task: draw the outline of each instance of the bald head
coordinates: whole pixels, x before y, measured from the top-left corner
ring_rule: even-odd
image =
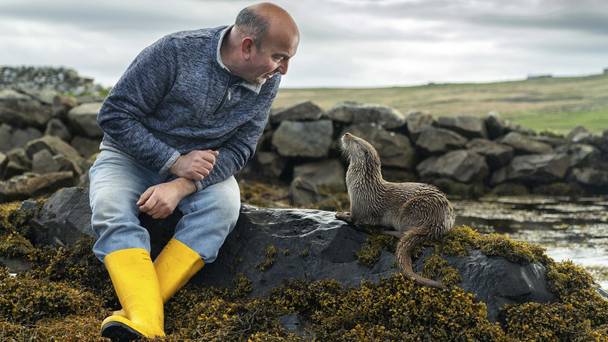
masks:
[[[263,3],[255,4],[247,7],[240,11],[235,22],[235,27],[240,34],[244,36],[251,36],[254,40],[259,48],[263,41],[271,37],[283,36],[299,40],[299,31],[295,22],[288,12],[282,8],[272,3],[265,2]]]

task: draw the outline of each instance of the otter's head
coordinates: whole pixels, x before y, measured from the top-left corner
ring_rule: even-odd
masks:
[[[350,133],[345,133],[341,139],[341,146],[342,152],[348,157],[350,164],[363,165],[367,167],[380,167],[380,158],[376,150],[369,142]]]

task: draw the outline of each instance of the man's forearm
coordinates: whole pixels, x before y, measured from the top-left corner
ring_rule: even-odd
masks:
[[[180,177],[172,181],[179,189],[179,190],[184,196],[185,197],[196,191],[196,187],[195,182],[186,178]]]

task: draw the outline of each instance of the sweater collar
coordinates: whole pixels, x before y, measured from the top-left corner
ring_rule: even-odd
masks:
[[[226,34],[234,25],[229,25],[231,26],[227,26],[220,31],[216,41],[216,60],[220,67],[231,75],[235,75],[226,67],[221,58],[221,53],[220,51],[223,40],[225,38]],[[237,84],[243,87],[258,94],[260,91],[264,83],[258,84],[253,83],[242,80]]]

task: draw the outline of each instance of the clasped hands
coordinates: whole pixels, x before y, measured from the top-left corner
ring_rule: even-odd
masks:
[[[208,176],[215,164],[219,152],[212,150],[193,150],[187,154],[180,156],[170,169],[171,173],[179,177],[172,181],[151,186],[145,191],[142,194],[136,203],[139,207],[140,211],[146,213],[154,219],[162,219],[171,215],[179,203],[183,198],[196,191],[196,187],[193,181],[199,181]]]

